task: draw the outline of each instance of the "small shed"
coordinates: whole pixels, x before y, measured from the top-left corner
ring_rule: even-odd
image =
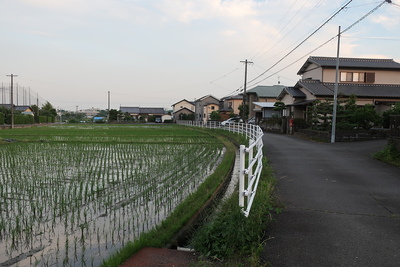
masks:
[[[280,111],[273,110],[275,107],[275,102],[253,102],[253,103],[255,106],[254,110],[257,116],[259,113],[261,118],[258,119],[263,119],[270,118],[274,116],[281,116]]]

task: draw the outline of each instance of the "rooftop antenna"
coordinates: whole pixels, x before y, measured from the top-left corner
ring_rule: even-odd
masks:
[[[278,76],[278,85],[280,85],[280,76]]]

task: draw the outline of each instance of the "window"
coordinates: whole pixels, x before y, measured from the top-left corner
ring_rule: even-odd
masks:
[[[340,81],[343,82],[366,83],[374,83],[375,81],[375,73],[355,72],[341,72],[340,75]]]
[[[213,106],[211,106],[211,110],[214,110],[216,108]]]

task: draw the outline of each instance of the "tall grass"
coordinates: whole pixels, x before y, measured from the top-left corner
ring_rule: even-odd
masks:
[[[234,194],[224,202],[218,212],[210,217],[208,222],[206,223],[197,231],[192,240],[192,244],[195,250],[203,254],[206,258],[203,262],[199,262],[198,266],[259,266],[258,260],[262,247],[263,234],[267,224],[272,220],[271,214],[281,212],[281,208],[277,206],[273,193],[276,182],[271,169],[268,165],[267,159],[263,158],[263,166],[265,166],[261,175],[256,197],[249,217],[245,217],[238,205],[238,192]]]

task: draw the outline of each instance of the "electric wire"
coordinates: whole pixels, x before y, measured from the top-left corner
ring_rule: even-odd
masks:
[[[285,67],[277,71],[263,79],[252,85],[254,85],[258,84],[263,81],[273,76],[291,66],[301,60],[308,55],[319,49],[327,44],[339,36],[339,34],[338,34],[328,40],[311,51],[298,59]],[[340,32],[340,35],[346,32],[352,28],[377,10],[384,4],[388,1],[386,0],[385,0],[373,9],[367,13],[355,22]],[[253,79],[253,80],[249,82],[249,84],[253,81],[256,79]],[[267,70],[269,71],[272,67]]]
[[[314,6],[308,13],[303,16],[301,20],[296,23],[294,27],[290,30],[282,37],[270,48],[264,48],[264,52],[258,56],[261,57],[267,53],[278,45],[296,29],[301,25],[302,25],[304,21],[308,20],[312,13],[313,13],[327,0],[321,0],[321,1],[314,5]],[[279,53],[274,56],[281,54],[283,51]],[[305,37],[301,37],[300,40],[304,38]],[[273,38],[269,39],[272,40]],[[292,45],[288,46],[291,47]],[[281,32],[282,31],[278,32],[281,33]],[[297,42],[298,41],[294,42],[297,43]],[[254,58],[251,59],[254,60]],[[294,17],[291,19],[292,20]]]
[[[288,24],[287,22],[283,27],[279,29],[279,25],[282,25],[283,22],[288,15],[294,7],[298,0],[296,0],[285,13],[276,24],[273,28],[274,29],[278,29],[278,31],[274,32],[273,36],[270,36],[266,41],[262,42],[260,46],[265,47],[268,47],[273,39],[279,35],[285,28]],[[253,56],[249,56],[249,58],[254,58],[264,49],[261,49]],[[305,1],[302,7],[303,7],[306,2]],[[280,40],[283,40],[281,39],[277,42],[278,44]],[[295,17],[293,16],[291,20],[290,21]],[[263,48],[265,49],[267,48]],[[264,44],[265,43],[267,44]]]
[[[272,69],[274,67],[284,60],[286,58],[296,50],[309,39],[316,33],[324,26],[335,17],[349,5],[352,1],[353,0],[350,0],[342,7],[329,18],[321,25],[309,35],[295,47],[291,50],[283,57],[274,64],[260,75],[259,75],[248,82],[249,84],[254,81],[256,80]]]

